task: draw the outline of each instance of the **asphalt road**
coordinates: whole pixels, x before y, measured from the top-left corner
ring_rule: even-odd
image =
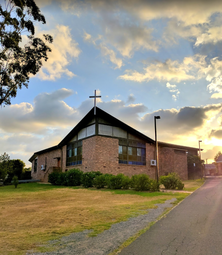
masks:
[[[183,201],[168,214],[154,225],[136,240],[127,247],[122,250],[119,254],[122,255],[212,255],[222,255],[222,178],[217,178],[213,179],[208,179],[203,186]]]

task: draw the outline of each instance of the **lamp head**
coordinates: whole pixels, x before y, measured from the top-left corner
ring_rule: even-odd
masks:
[[[155,119],[160,119],[160,116],[154,116]]]

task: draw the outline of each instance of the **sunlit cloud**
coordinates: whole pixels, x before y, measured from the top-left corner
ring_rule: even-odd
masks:
[[[180,93],[180,91],[178,90],[176,85],[172,85],[168,82],[167,81],[166,86],[172,94],[172,97],[174,101],[176,101]]]
[[[80,47],[79,49],[78,44],[71,36],[70,28],[67,26],[61,25],[57,25],[55,29],[46,32],[53,36],[53,44],[49,45],[52,51],[52,52],[48,54],[49,58],[47,61],[43,63],[43,66],[39,72],[37,76],[39,78],[43,80],[55,80],[59,79],[64,75],[68,76],[70,78],[76,76],[73,72],[68,69],[67,66],[71,63],[72,59],[78,59],[79,55],[81,52]]]

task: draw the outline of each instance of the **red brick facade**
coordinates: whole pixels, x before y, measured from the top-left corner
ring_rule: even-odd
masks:
[[[38,155],[37,160],[37,168],[35,173],[34,168],[34,164],[35,160],[32,161],[32,178],[34,179],[38,179],[42,181],[47,182],[48,180],[48,174],[52,172],[53,170],[52,166],[53,167],[61,167],[61,158],[59,163],[58,157],[62,158],[61,157],[61,149],[56,149],[58,150],[55,150]],[[45,170],[41,170],[41,166],[43,165],[45,169],[46,168]]]
[[[94,137],[87,138],[82,141],[82,164],[74,166],[66,167],[66,145],[59,149],[44,153],[38,156],[38,162],[37,171],[34,173],[34,159],[32,163],[32,177],[35,179],[39,179],[46,182],[49,174],[53,171],[53,168],[60,167],[63,172],[64,172],[70,169],[77,168],[85,172],[92,171],[99,171],[103,173],[108,173],[115,174],[122,173],[129,176],[136,174],[146,174],[154,179],[156,175],[155,174],[156,167],[150,165],[151,159],[154,159],[155,151],[155,145],[146,143],[146,165],[135,165],[119,164],[119,157],[118,153],[119,143],[119,139],[100,136],[92,136]],[[167,173],[174,172],[178,173],[180,177],[184,180],[188,179],[187,162],[187,155],[185,150],[180,150],[168,147],[159,146],[159,176],[164,175]],[[47,160],[47,167],[45,171],[41,171],[41,165],[44,165]]]

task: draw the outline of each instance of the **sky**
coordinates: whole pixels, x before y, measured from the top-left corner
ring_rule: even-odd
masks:
[[[21,159],[30,167],[29,157],[35,152],[58,144],[71,130],[93,107],[93,99],[88,98],[96,91],[102,97],[96,101],[98,107],[153,139],[154,139],[154,115],[162,118],[157,121],[158,141],[199,148],[199,139],[203,151],[200,156],[210,164],[218,151],[222,151],[222,32],[222,1],[192,1],[158,0],[154,1],[144,0],[114,0],[110,1],[100,0],[35,0],[46,20],[46,25],[35,23],[36,36],[40,37],[44,34],[50,34],[54,39],[48,61],[44,63],[38,74],[30,78],[28,89],[23,87],[11,102],[11,106],[0,107],[0,154],[8,153],[11,159]],[[0,0],[0,2],[4,7],[4,1]]]

